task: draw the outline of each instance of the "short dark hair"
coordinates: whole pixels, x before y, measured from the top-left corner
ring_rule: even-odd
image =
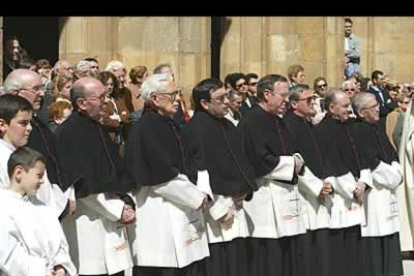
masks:
[[[246,77],[243,73],[239,72],[236,72],[238,73],[232,73],[227,76],[227,80],[226,80],[231,87],[231,88],[236,89],[236,82],[241,79],[244,79],[246,81],[246,85],[247,83]]]
[[[221,80],[214,78],[208,78],[203,80],[194,87],[192,91],[192,98],[195,106],[195,110],[198,111],[204,111],[204,109],[199,101],[203,99],[210,102],[211,98],[211,93],[224,86],[223,82]]]
[[[85,58],[84,60],[90,62],[94,62],[99,63],[97,59],[96,58],[88,57],[89,58]]]
[[[19,63],[18,68],[21,69],[29,69],[33,66],[37,66],[36,65],[35,61],[31,58],[29,57],[25,57],[27,58],[22,58]]]
[[[7,124],[10,124],[11,120],[17,115],[19,111],[22,111],[33,112],[33,108],[30,102],[26,99],[20,96],[15,95],[11,94],[5,94],[1,96],[0,97],[0,118],[4,120]]]
[[[284,76],[276,74],[269,74],[260,79],[257,85],[257,97],[259,101],[263,101],[264,99],[264,94],[265,90],[268,90],[273,91],[274,85],[277,82],[283,82],[287,83],[288,81]]]
[[[245,75],[245,79],[248,84],[252,78],[258,79],[258,75],[255,73],[249,73]]]
[[[129,78],[130,76],[131,83],[136,84],[137,84],[137,78],[143,78],[145,74],[148,70],[147,71],[147,67],[143,66],[135,66],[133,67],[132,67],[129,73]]]
[[[309,86],[305,84],[299,84],[295,86],[290,88],[289,91],[289,100],[291,101],[295,101],[295,102],[299,100],[300,96],[300,94],[304,92],[305,91],[309,90]]]
[[[374,79],[377,80],[379,76],[379,75],[383,75],[384,73],[382,71],[376,70],[372,72],[371,77],[372,82]]]
[[[27,173],[31,168],[33,168],[35,164],[35,163],[39,161],[46,165],[46,158],[40,153],[34,150],[27,147],[20,147],[13,152],[9,158],[7,165],[8,175],[11,179],[14,172],[14,171],[17,166],[21,165]]]
[[[298,64],[289,66],[287,71],[289,80],[292,82],[294,81],[293,78],[294,77],[296,78],[298,76],[299,72],[303,72],[305,71],[304,67]]]
[[[353,26],[353,21],[349,18],[345,18],[345,23],[351,23]]]

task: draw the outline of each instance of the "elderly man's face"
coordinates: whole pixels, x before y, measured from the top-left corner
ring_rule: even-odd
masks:
[[[34,73],[29,76],[27,76],[24,87],[19,89],[18,91],[18,95],[27,99],[32,105],[35,112],[39,110],[41,110],[40,109],[42,105],[44,94],[44,87],[42,83],[40,75]]]
[[[165,116],[170,116],[176,113],[178,109],[179,106],[180,90],[176,83],[172,81],[167,81],[167,84],[165,92],[161,93],[154,93],[152,96],[153,102],[157,109],[158,109],[159,113]]]
[[[104,85],[100,82],[94,82],[94,83],[89,86],[88,85],[88,90],[84,99],[84,105],[82,105],[82,108],[84,112],[88,114],[91,118],[97,121],[102,117],[103,113],[102,111],[104,106],[107,95],[106,89]]]
[[[379,121],[379,105],[375,98],[376,97],[371,97],[367,99],[364,105],[364,106],[359,112],[364,121],[369,122],[367,123],[373,124],[378,121]]]
[[[330,104],[330,108],[329,106],[330,111],[335,118],[338,119],[343,122],[346,121],[349,117],[349,107],[351,103],[349,98],[347,94],[342,93],[337,96],[336,101]]]

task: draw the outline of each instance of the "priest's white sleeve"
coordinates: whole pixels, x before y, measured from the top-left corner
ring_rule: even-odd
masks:
[[[264,176],[264,178],[268,179],[286,181],[292,181],[294,176],[295,165],[295,161],[293,156],[279,156],[279,162],[278,164],[271,172]]]
[[[360,171],[360,176],[358,180],[359,182],[363,182],[364,183],[370,187],[372,188],[373,186],[373,177],[372,173],[370,169],[363,169],[361,170]]]
[[[397,162],[395,161],[390,165],[386,163],[381,161],[377,167],[372,171],[373,178],[376,184],[378,184],[392,190],[396,189],[402,182],[403,178],[401,165]]]
[[[121,219],[123,209],[125,204],[122,200],[116,197],[110,197],[104,193],[100,193],[98,194],[93,194],[88,196],[84,198],[78,200],[82,202],[87,206],[105,217],[109,220],[115,222]]]
[[[335,177],[335,182],[334,180],[332,184],[334,187],[334,191],[339,194],[345,198],[349,199],[353,199],[354,197],[354,193],[356,186],[356,182],[354,177],[351,172],[341,176]]]
[[[189,180],[186,175],[180,174],[173,179],[165,183],[151,187],[155,193],[159,195],[164,197],[172,202],[197,210],[201,205],[206,195],[205,193],[201,192],[199,188],[191,182]]]
[[[9,219],[5,220],[3,215],[1,217],[1,221],[2,225],[0,231],[0,272],[3,272],[11,276],[31,276],[48,275],[49,271],[47,271],[47,261],[43,258],[29,255],[22,241],[19,240],[17,236],[11,229],[13,222]]]
[[[232,198],[228,196],[218,195],[214,195],[214,202],[209,209],[209,212],[212,218],[216,221],[218,220],[228,213],[228,212],[233,204],[233,200]]]
[[[323,181],[314,175],[311,170],[307,167],[305,165],[304,173],[302,176],[298,175],[298,188],[300,191],[315,197],[319,196],[323,188]]]
[[[57,254],[52,261],[53,261],[53,267],[59,265],[63,266],[65,268],[66,272],[66,276],[75,276],[77,275],[77,271],[71,259],[69,252],[69,247],[67,243],[66,238],[63,233],[62,229],[56,229],[61,232],[61,245]]]
[[[208,171],[206,170],[202,170],[204,171],[198,171],[197,183],[197,187],[203,192],[210,196],[210,198],[214,200],[214,197],[211,189]]]

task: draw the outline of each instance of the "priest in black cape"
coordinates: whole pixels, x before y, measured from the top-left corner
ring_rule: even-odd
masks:
[[[117,150],[116,145],[102,128],[99,120],[103,114],[103,104],[107,100],[106,89],[100,81],[94,78],[86,77],[75,82],[71,90],[71,100],[74,107],[74,113],[56,130],[57,140],[57,153],[61,156],[64,190],[73,189],[76,196],[77,209],[74,215],[65,218],[62,225],[69,244],[71,257],[77,267],[79,275],[124,275],[123,271],[133,267],[128,239],[125,235],[125,225],[134,222],[135,216],[133,199],[125,194],[132,190],[132,181],[128,180],[124,164]]]
[[[291,108],[283,118],[285,124],[288,129],[293,135],[297,143],[298,148],[306,163],[306,174],[299,176],[299,190],[306,202],[308,222],[307,246],[306,246],[309,269],[309,275],[322,276],[329,276],[329,245],[330,211],[329,207],[330,199],[329,195],[332,191],[332,177],[326,174],[326,169],[324,163],[324,156],[321,150],[320,140],[315,132],[315,127],[310,120],[316,115],[315,102],[315,94],[307,85],[299,84],[289,89],[290,93],[289,99]]]
[[[258,187],[251,201],[244,203],[244,208],[247,214],[251,231],[251,238],[252,268],[251,275],[307,275],[304,248],[307,215],[305,206],[297,187],[298,175],[304,173],[304,161],[297,149],[293,136],[287,129],[281,117],[287,112],[289,89],[287,78],[279,75],[267,75],[258,81],[257,90],[257,96],[260,101],[259,105],[250,110],[242,119],[239,125],[242,137],[243,150],[253,168]]]
[[[133,275],[138,276],[176,276],[207,276],[206,265],[206,259],[209,255],[207,236],[202,210],[208,203],[208,195],[188,179],[190,163],[186,154],[187,145],[182,137],[181,128],[171,117],[177,111],[180,92],[171,75],[161,73],[150,76],[143,84],[141,95],[145,102],[144,112],[140,120],[133,125],[129,139],[126,145],[125,155],[128,171],[132,176],[136,188],[133,192],[137,203],[136,209],[138,220],[136,224],[131,225],[128,229],[132,246],[134,266]]]
[[[207,225],[210,255],[207,263],[210,275],[221,276],[237,276],[250,275],[247,256],[248,250],[245,238],[249,236],[249,232],[242,201],[251,199],[253,191],[257,189],[252,169],[242,151],[240,135],[235,126],[224,117],[228,112],[229,94],[225,89],[224,85],[219,79],[205,79],[195,86],[192,93],[192,97],[195,104],[195,113],[191,120],[184,128],[185,135],[191,148],[190,155],[191,164],[195,167],[191,176],[196,184],[198,180],[198,172],[205,172],[207,176],[199,175],[206,180],[205,184],[211,189],[214,202],[205,215]]]
[[[325,106],[327,111],[327,115],[316,128],[316,135],[320,140],[321,150],[324,154],[326,174],[335,177],[335,181],[332,182],[334,192],[331,196],[332,202],[330,222],[330,265],[331,275],[363,275],[361,235],[361,227],[365,222],[364,209],[363,205],[364,193],[367,186],[372,184],[372,177],[367,162],[355,144],[355,122],[349,120],[349,107],[351,103],[347,94],[338,89],[332,89],[327,94],[325,98]]]
[[[402,183],[402,169],[398,161],[398,156],[390,142],[385,132],[378,124],[380,117],[379,113],[380,107],[374,95],[370,93],[361,93],[356,96],[355,101],[356,111],[359,118],[355,130],[357,139],[356,143],[362,154],[367,160],[373,176],[373,184],[367,192],[365,196],[365,203],[366,223],[362,228],[362,240],[364,261],[365,275],[386,275],[395,276],[403,274],[401,250],[399,236],[399,223],[398,205],[396,193],[396,188]]]
[[[3,85],[7,93],[15,94],[26,99],[31,103],[35,114],[32,119],[31,124],[33,129],[29,137],[28,145],[27,146],[43,154],[47,158],[46,167],[46,185],[51,185],[50,194],[44,194],[47,198],[45,204],[51,203],[51,205],[56,212],[60,220],[67,214],[73,212],[75,205],[73,200],[70,205],[67,196],[62,191],[61,167],[56,152],[56,143],[54,135],[49,129],[36,115],[41,108],[44,96],[43,85],[40,76],[36,73],[30,70],[24,69],[17,69],[9,74]]]

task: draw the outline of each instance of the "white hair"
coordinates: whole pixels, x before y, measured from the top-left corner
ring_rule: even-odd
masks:
[[[374,98],[375,100],[375,95],[371,93],[363,92],[359,92],[353,100],[354,106],[355,104],[356,111],[360,111],[362,109],[366,107],[366,103],[370,98]]]
[[[113,61],[110,61],[107,65],[105,69],[105,71],[113,72],[121,69],[125,69],[125,65],[121,62],[116,60],[111,60]]]
[[[85,71],[91,69],[92,66],[90,62],[89,61],[81,60],[77,63],[76,68],[77,70],[81,71]]]
[[[347,84],[351,85],[351,87],[355,88],[355,84],[354,82],[350,80],[347,80],[343,82],[341,88],[343,90],[345,89],[346,85],[349,85]]]
[[[160,74],[154,74],[148,77],[143,83],[141,89],[141,96],[144,101],[149,102],[150,102],[150,98],[153,93],[158,93],[156,94],[162,93],[166,91],[166,87],[169,81],[173,81],[171,74],[167,74],[164,73]]]
[[[27,69],[16,69],[8,75],[3,84],[3,92],[8,93],[10,93],[14,91],[19,90],[26,86],[32,79],[29,77],[32,75],[38,75],[38,74],[34,72]]]

